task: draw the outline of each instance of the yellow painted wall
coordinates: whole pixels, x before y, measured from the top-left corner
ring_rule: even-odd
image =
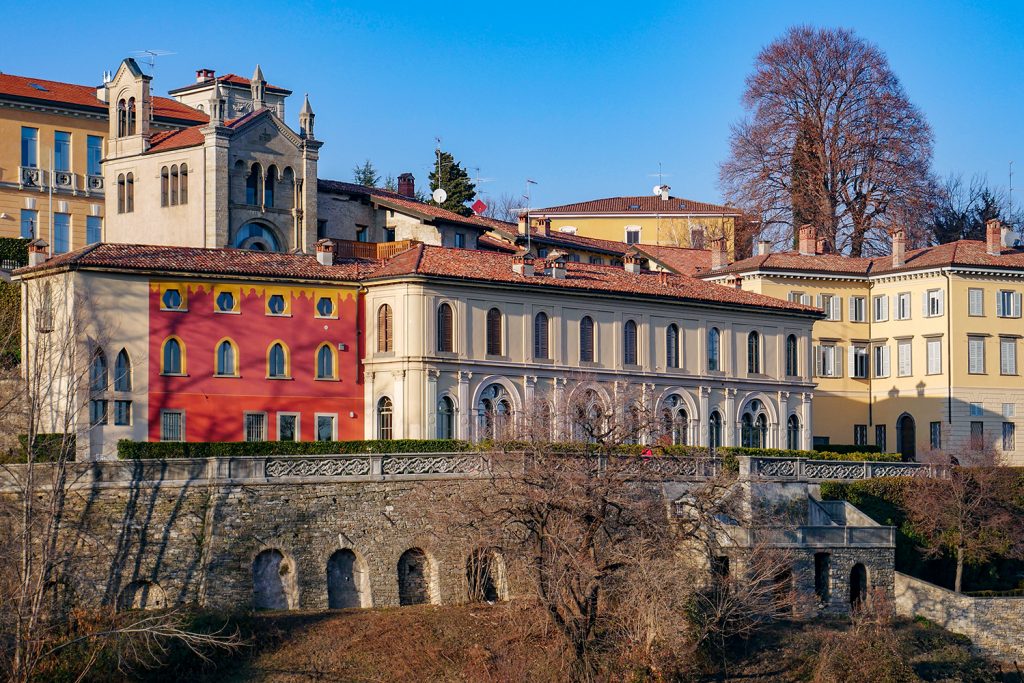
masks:
[[[622,242],[626,241],[626,226],[640,225],[641,229],[640,243],[690,247],[690,229],[703,226],[706,235],[705,242],[718,236],[726,236],[729,253],[733,253],[734,217],[696,216],[692,218],[628,214],[614,217],[593,217],[587,216],[551,218],[551,230],[556,231],[563,227],[575,227],[578,235],[588,237]]]
[[[99,205],[99,215],[103,215],[104,193],[89,193],[85,190],[87,165],[87,135],[96,135],[106,138],[108,125],[105,119],[89,118],[0,107],[0,213],[7,215],[0,222],[0,237],[18,237],[20,233],[20,212],[26,205],[25,198],[35,199],[38,213],[38,236],[50,241],[49,198],[45,189],[19,189],[19,167],[21,163],[21,127],[26,126],[38,129],[38,161],[41,168],[48,171],[56,131],[71,132],[71,171],[76,174],[77,194],[61,190],[53,192],[53,211],[58,211],[58,202],[66,200],[71,218],[71,250],[86,245],[86,216],[91,214],[93,205]]]

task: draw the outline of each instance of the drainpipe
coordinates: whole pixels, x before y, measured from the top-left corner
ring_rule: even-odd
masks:
[[[947,364],[947,421],[951,429],[952,421],[952,364],[953,360],[952,347],[953,343],[952,336],[952,320],[951,309],[952,305],[951,288],[951,278],[950,271],[947,267],[944,272],[947,282],[946,301],[944,310],[947,320],[947,344],[948,352],[946,355],[948,359]]]
[[[868,283],[868,291],[866,305],[866,314],[868,322],[868,344],[867,348],[868,354],[867,368],[868,402],[868,424],[869,428],[874,426],[873,421],[873,375],[872,371],[873,349],[871,343],[871,339],[873,339],[872,327],[873,323],[873,286],[874,282],[869,276]],[[865,436],[870,439],[870,434]]]

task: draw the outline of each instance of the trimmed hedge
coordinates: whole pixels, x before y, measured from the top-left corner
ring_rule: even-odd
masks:
[[[53,462],[58,460],[63,452],[66,460],[75,460],[76,438],[73,434],[68,436],[66,445],[64,435],[54,433],[36,434],[33,451],[35,462]],[[9,464],[26,463],[28,459],[28,434],[20,434],[18,438],[18,447],[6,453],[0,453],[0,463]]]
[[[123,459],[161,459],[258,456],[281,455],[311,455],[466,451],[472,449],[468,442],[456,440],[375,440],[343,441],[302,441],[298,442],[278,441],[244,442],[137,442],[125,439],[118,442],[118,458]]]
[[[5,262],[12,262],[18,267],[27,265],[28,261],[28,247],[29,240],[21,238],[11,238],[0,238],[0,263]]]
[[[862,445],[838,444],[826,444],[824,445],[815,445],[812,450],[819,451],[823,451],[833,453],[845,454],[852,453],[882,453],[881,448],[876,445],[870,445],[866,444]]]
[[[725,447],[717,450],[730,452],[736,455],[743,455],[755,457],[791,457],[821,460],[866,461],[887,462],[901,462],[901,455],[897,453],[887,453],[860,451],[849,451],[845,452],[772,449],[744,448],[739,447]]]

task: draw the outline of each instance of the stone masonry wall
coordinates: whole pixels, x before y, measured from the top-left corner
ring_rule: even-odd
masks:
[[[949,630],[969,637],[977,649],[985,654],[1006,660],[1018,660],[1024,656],[1024,598],[977,598],[960,594],[897,572],[895,578],[896,611],[902,616],[922,616]]]

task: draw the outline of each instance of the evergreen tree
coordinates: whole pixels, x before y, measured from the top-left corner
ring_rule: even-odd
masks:
[[[388,174],[384,181],[383,189],[393,192],[397,192],[397,182],[396,178],[392,174]]]
[[[380,180],[380,176],[376,171],[371,161],[368,158],[363,165],[354,167],[353,172],[353,179],[355,183],[369,187],[377,187]]]
[[[465,204],[475,198],[475,186],[466,170],[456,161],[450,153],[440,151],[439,170],[437,162],[429,175],[431,193],[440,187],[448,194],[445,202],[439,205],[445,209],[464,216],[472,216],[472,210]],[[432,199],[430,203],[437,205]]]

